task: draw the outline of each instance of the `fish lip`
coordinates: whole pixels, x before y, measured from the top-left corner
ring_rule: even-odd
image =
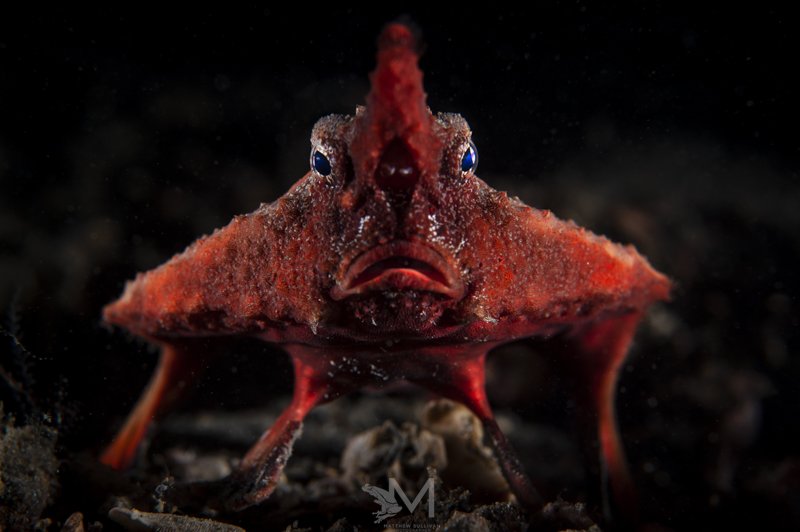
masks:
[[[374,291],[384,291],[408,289],[438,293],[454,300],[460,300],[465,294],[464,284],[457,270],[451,265],[453,261],[446,258],[442,253],[423,243],[400,240],[373,247],[356,256],[344,268],[344,273],[330,291],[330,295],[335,300],[341,300],[352,296]],[[405,258],[421,262],[433,269],[439,279],[434,278],[416,268],[389,267],[374,276],[362,281],[358,278],[372,266],[392,258]]]

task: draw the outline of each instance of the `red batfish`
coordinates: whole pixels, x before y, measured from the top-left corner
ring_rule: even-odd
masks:
[[[311,170],[282,197],[200,239],[156,269],[141,274],[128,283],[121,298],[104,308],[103,319],[161,346],[161,358],[151,382],[114,441],[101,456],[103,462],[117,468],[129,466],[151,420],[166,409],[166,397],[208,360],[209,350],[233,336],[256,337],[281,346],[292,358],[295,373],[294,394],[290,405],[245,456],[238,469],[227,480],[223,508],[239,509],[261,502],[273,492],[306,415],[313,407],[365,386],[383,386],[401,379],[465,404],[480,419],[514,495],[530,509],[543,503],[495,420],[484,390],[484,362],[491,348],[522,338],[559,336],[576,357],[597,429],[602,457],[617,504],[630,504],[633,490],[615,420],[614,397],[617,378],[635,330],[649,304],[667,298],[671,283],[630,246],[621,246],[491,188],[475,175],[476,153],[466,121],[459,114],[432,114],[426,103],[415,35],[405,24],[388,24],[379,39],[377,62],[366,103],[351,116],[332,115],[322,118],[313,128]]]

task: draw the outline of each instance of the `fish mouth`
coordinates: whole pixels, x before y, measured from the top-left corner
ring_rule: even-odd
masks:
[[[458,273],[444,256],[427,245],[405,241],[396,241],[370,249],[355,258],[347,267],[341,279],[331,290],[331,297],[335,300],[341,300],[352,296],[375,291],[389,291],[408,290],[432,292],[457,300],[464,296],[464,285]]]

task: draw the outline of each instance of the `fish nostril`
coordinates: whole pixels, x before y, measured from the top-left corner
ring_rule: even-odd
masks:
[[[404,142],[399,139],[394,139],[386,145],[375,172],[375,179],[378,186],[382,189],[389,191],[400,191],[406,189],[413,189],[416,185],[419,178],[419,170],[410,151]]]

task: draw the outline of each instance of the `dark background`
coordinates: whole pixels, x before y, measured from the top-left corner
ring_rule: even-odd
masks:
[[[465,5],[450,11],[407,11],[423,32],[426,50],[421,63],[432,110],[460,112],[471,124],[481,160],[478,174],[489,183],[608,236],[635,245],[677,283],[673,302],[655,309],[641,333],[622,383],[621,420],[650,519],[672,527],[739,524],[783,526],[800,523],[797,287],[800,217],[797,49],[796,22],[784,12],[760,4],[745,11],[693,7],[690,13],[670,12],[659,4],[603,12],[577,2],[526,13],[492,13]],[[403,10],[331,10],[308,6],[304,12],[282,13],[260,7],[238,11],[170,13],[147,9],[3,13],[0,36],[0,303],[4,312],[4,373],[30,392],[35,408],[7,383],[5,407],[23,421],[39,410],[57,413],[61,455],[100,449],[145,383],[156,358],[145,345],[100,325],[100,308],[119,294],[125,280],[164,261],[200,235],[279,196],[308,170],[309,133],[316,119],[328,113],[349,113],[364,99],[378,31]],[[289,390],[288,364],[279,352],[244,341],[205,385],[193,408],[242,407]],[[500,404],[532,419],[557,423],[564,413],[544,396],[496,392]],[[544,372],[523,382],[529,389],[547,390],[554,373]]]

